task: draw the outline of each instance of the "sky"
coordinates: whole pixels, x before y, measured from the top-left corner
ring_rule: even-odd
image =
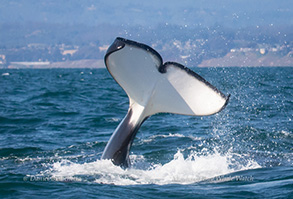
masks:
[[[279,26],[293,25],[293,0],[180,0],[150,0],[146,1],[128,0],[70,0],[1,0],[0,7],[0,23],[28,23],[32,22],[70,24],[83,24],[91,26],[96,26],[100,24],[106,24],[124,26],[156,26],[161,24],[165,24],[187,26],[211,26],[217,24],[223,25],[227,27],[240,27],[270,25],[281,25]]]

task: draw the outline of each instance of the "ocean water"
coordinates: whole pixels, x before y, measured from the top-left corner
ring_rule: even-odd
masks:
[[[0,198],[151,198],[293,198],[293,101],[293,67],[261,68],[192,68],[198,73],[224,93],[231,94],[230,102],[222,112],[212,116],[198,117],[164,114],[154,115],[143,124],[138,133],[131,150],[131,167],[125,170],[113,165],[110,161],[100,159],[103,150],[112,133],[127,112],[128,100],[124,92],[111,77],[106,69],[54,69],[32,70],[28,69],[16,70],[0,69]]]

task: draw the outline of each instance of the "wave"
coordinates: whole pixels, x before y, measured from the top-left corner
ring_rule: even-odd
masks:
[[[33,147],[24,147],[22,148],[1,148],[0,151],[0,156],[5,157],[14,156],[12,155],[16,156],[29,154],[34,153],[38,151],[42,151],[42,149],[41,148]]]
[[[148,143],[153,141],[158,138],[175,138],[173,137],[178,138],[188,138],[194,141],[202,140],[202,138],[200,137],[190,136],[186,136],[182,134],[178,133],[168,133],[170,134],[165,135],[167,134],[162,134],[150,136],[151,137],[140,140],[141,143]]]

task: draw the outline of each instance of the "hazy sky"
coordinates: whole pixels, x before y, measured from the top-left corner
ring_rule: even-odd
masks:
[[[77,24],[98,25],[104,23],[118,25],[134,25],[151,26],[161,24],[173,24],[185,26],[196,26],[201,25],[208,26],[216,24],[220,24],[230,27],[236,27],[264,25],[293,25],[293,0],[180,0],[150,0],[146,1],[130,0],[81,0],[2,0],[0,6],[0,23],[25,22],[41,22],[58,23]]]

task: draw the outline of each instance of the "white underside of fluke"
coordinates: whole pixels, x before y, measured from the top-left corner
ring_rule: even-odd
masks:
[[[227,99],[205,82],[182,69],[176,65],[171,63],[167,65],[165,73],[159,73],[158,68],[161,64],[159,59],[147,50],[129,45],[125,45],[123,48],[109,55],[107,66],[110,72],[115,79],[125,91],[128,95],[130,100],[130,106],[140,106],[145,108],[144,115],[149,116],[161,112],[189,115],[199,115],[197,116],[210,115],[216,113],[221,110],[225,104]]]

